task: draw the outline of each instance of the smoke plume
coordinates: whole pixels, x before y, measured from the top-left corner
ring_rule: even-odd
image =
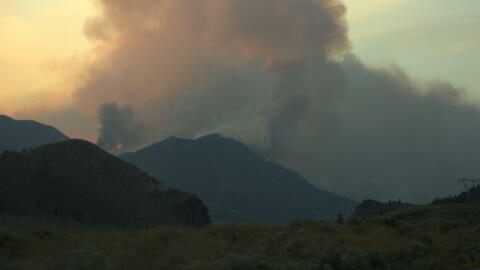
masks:
[[[466,102],[462,91],[445,82],[417,82],[399,68],[376,69],[366,66],[351,54],[344,5],[338,0],[140,0],[136,1],[114,0],[99,0],[102,16],[88,20],[85,32],[96,45],[95,60],[85,71],[86,82],[76,91],[75,98],[86,109],[92,111],[100,110],[101,134],[99,144],[108,149],[130,150],[144,143],[157,141],[169,136],[194,137],[215,132],[239,139],[264,156],[297,170],[315,184],[353,198],[401,199],[420,201],[447,194],[457,187],[454,180],[461,177],[480,175],[480,146],[477,134],[480,130],[480,108]],[[129,105],[122,108],[112,102]]]
[[[134,113],[129,107],[122,107],[115,103],[107,103],[102,105],[98,117],[101,124],[100,135],[97,144],[101,147],[112,152],[117,152],[143,143],[145,138],[144,130],[144,126],[136,121]]]

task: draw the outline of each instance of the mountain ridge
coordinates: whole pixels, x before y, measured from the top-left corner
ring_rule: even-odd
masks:
[[[250,150],[247,146],[236,140],[217,134],[212,134],[195,139],[185,139],[173,137],[146,147],[135,152],[125,153],[120,157],[136,165],[155,177],[167,181],[168,185],[197,194],[207,203],[218,204],[261,222],[270,223],[286,223],[295,218],[308,219],[326,219],[333,220],[340,213],[349,217],[357,203],[328,191],[322,190],[312,185],[297,172],[283,167],[279,164],[267,160]],[[216,213],[211,213],[214,220]]]
[[[20,151],[25,149],[34,148],[46,144],[69,140],[69,138],[53,126],[47,125],[31,120],[17,120],[5,115],[0,115],[0,152],[8,150],[11,151]]]

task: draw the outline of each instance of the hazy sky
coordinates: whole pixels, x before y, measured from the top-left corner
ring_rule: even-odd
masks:
[[[65,69],[71,59],[78,56],[88,48],[88,41],[83,37],[82,30],[85,19],[94,11],[89,1],[61,0],[44,0],[40,1],[24,0],[0,0],[0,113],[14,114],[19,111],[28,109],[34,103],[43,100],[46,95],[55,92],[55,98],[61,100],[49,101],[59,106],[68,101],[68,96],[71,86]]]
[[[473,99],[480,100],[480,81],[477,77],[480,60],[480,2],[476,0],[345,0],[349,16],[350,37],[354,46],[354,52],[366,62],[375,65],[386,65],[395,64],[404,68],[413,76],[426,79],[441,78],[467,90]],[[96,13],[91,0],[0,0],[0,113],[27,115],[19,113],[40,102],[46,108],[57,108],[69,103],[69,96],[74,83],[75,65],[68,63],[82,61],[82,53],[86,51],[89,44],[83,33],[83,26],[86,19]],[[85,136],[88,134],[73,134],[69,127],[61,127],[70,135]]]
[[[428,79],[437,78],[442,78],[467,89],[480,101],[480,81],[476,71],[480,66],[480,1],[474,0],[386,0],[346,0],[350,15],[351,38],[354,44],[354,50],[364,61],[381,65],[395,63],[407,69],[408,73]]]
[[[477,78],[480,56],[480,0],[461,0],[457,1],[445,0],[345,0],[348,10],[350,33],[354,51],[366,63],[383,66],[394,64],[404,68],[415,77],[428,80],[439,78],[449,81],[469,92],[471,100],[480,100],[480,82]],[[0,113],[28,117],[31,106],[43,106],[47,110],[55,110],[71,103],[70,96],[77,78],[76,67],[79,61],[86,61],[83,57],[90,45],[83,33],[84,22],[96,13],[92,0],[0,0],[0,99]],[[96,129],[75,134],[76,130],[67,125],[59,126],[72,136],[95,137]],[[44,116],[41,120],[48,121]],[[56,120],[51,121],[58,125]]]

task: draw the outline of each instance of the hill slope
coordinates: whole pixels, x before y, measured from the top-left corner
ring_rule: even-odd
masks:
[[[384,215],[402,209],[414,207],[415,205],[408,203],[403,203],[399,201],[391,201],[387,203],[384,203],[373,200],[365,200],[358,205],[353,214],[355,216],[363,218],[367,218]]]
[[[44,125],[34,121],[24,120],[15,120],[3,115],[0,115],[0,152],[5,150],[16,151],[21,151],[22,149],[33,148],[46,144],[68,140],[69,138],[56,129],[50,126]]]
[[[439,198],[434,200],[432,204],[480,204],[480,185],[477,185],[472,187],[467,191],[465,191],[455,196],[453,196],[445,198]]]
[[[0,155],[0,213],[11,215],[19,215],[37,217],[58,217],[83,223],[107,224],[135,226],[145,226],[162,224],[175,225],[203,225],[210,222],[207,210],[203,203],[193,195],[169,189],[134,166],[102,150],[89,142],[78,140],[72,140],[64,142],[46,145],[25,153],[11,152],[7,151]]]
[[[235,140],[215,135],[210,135],[195,140],[181,139],[173,137],[134,153],[126,153],[120,157],[135,164],[156,178],[164,180],[168,185],[197,194],[208,203],[219,205],[245,217],[261,222],[274,223],[285,223],[294,218],[309,219],[334,219],[339,212],[349,216],[356,205],[355,202],[316,188],[295,172],[284,168],[273,162],[269,162],[251,151],[243,144]],[[211,212],[212,218],[216,218],[216,212]]]
[[[365,200],[357,206],[353,214],[355,216],[363,218],[368,218],[377,217],[389,214],[395,214],[398,212],[414,212],[419,209],[423,210],[426,209],[435,209],[435,205],[439,209],[451,209],[453,205],[459,209],[462,209],[462,205],[475,204],[480,204],[480,185],[472,187],[470,190],[463,192],[458,195],[442,198],[435,199],[431,204],[421,205],[417,205],[409,203],[403,203],[399,201],[390,201],[387,203],[380,202],[372,200]],[[431,211],[434,213],[440,214],[440,212]],[[441,205],[445,205],[445,207],[441,207]],[[465,208],[469,208],[466,205]]]

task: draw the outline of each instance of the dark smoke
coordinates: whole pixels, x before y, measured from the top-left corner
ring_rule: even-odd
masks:
[[[101,125],[100,134],[97,144],[101,147],[112,152],[120,152],[128,150],[135,146],[137,146],[145,141],[145,129],[143,125],[136,121],[134,112],[127,106],[123,107],[114,102],[103,104],[99,112],[98,118]]]

